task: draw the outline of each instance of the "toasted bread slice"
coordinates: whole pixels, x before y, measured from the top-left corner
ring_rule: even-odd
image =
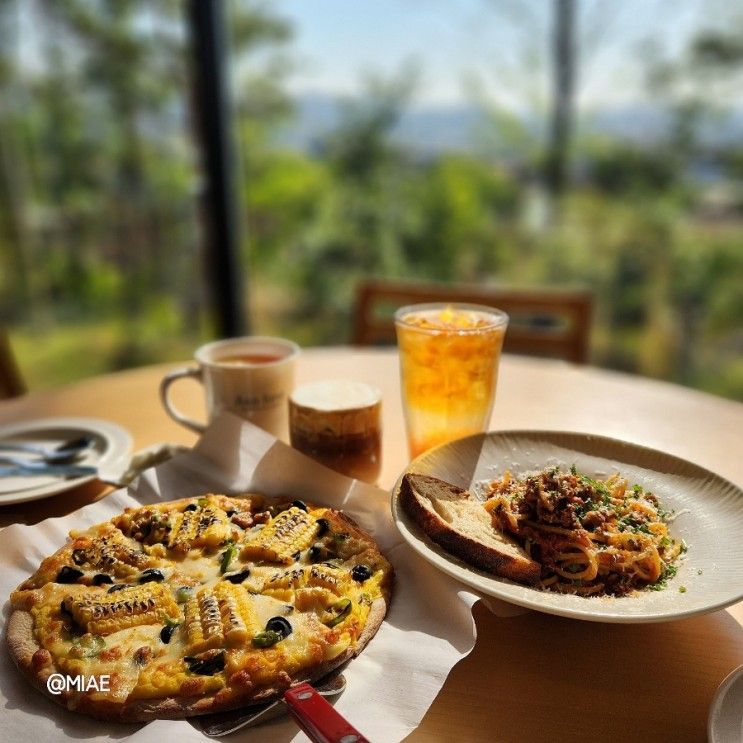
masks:
[[[540,565],[529,557],[521,546],[510,537],[494,527],[491,516],[483,507],[482,503],[465,490],[434,477],[417,474],[406,474],[403,478],[400,490],[401,503],[406,512],[421,526],[428,536],[449,552],[474,566],[497,575],[521,582],[534,583],[540,578]]]

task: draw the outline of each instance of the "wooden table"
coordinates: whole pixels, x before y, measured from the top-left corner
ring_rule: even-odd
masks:
[[[458,664],[410,741],[705,741],[708,709],[717,686],[728,673],[743,662],[743,604],[702,617],[655,625],[604,625],[565,619],[533,612],[507,619],[496,618],[480,605],[474,609],[479,639],[471,655]],[[503,361],[491,429],[537,428],[601,433],[665,450],[712,469],[739,485],[743,484],[743,405],[669,384],[556,362],[505,356]],[[0,425],[26,419],[59,415],[95,416],[115,421],[130,431],[138,448],[165,441],[190,445],[196,437],[170,420],[159,405],[157,382],[172,365],[160,365],[94,378],[69,386],[0,403]],[[343,376],[373,383],[382,389],[384,397],[384,464],[380,483],[388,488],[407,463],[396,353],[382,350],[321,349],[305,351],[298,368],[298,383]],[[95,483],[47,500],[0,508],[0,525],[20,519],[32,523],[52,515],[65,514],[106,493]],[[194,382],[174,386],[174,402],[189,415],[203,415],[202,394]]]

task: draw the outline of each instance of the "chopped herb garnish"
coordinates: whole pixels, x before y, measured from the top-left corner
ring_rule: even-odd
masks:
[[[579,519],[583,518],[589,511],[593,510],[593,505],[590,501],[579,505],[575,507],[574,512],[575,516]]]
[[[686,593],[687,590],[685,586],[683,586],[683,585],[679,587],[679,593]]]
[[[667,585],[668,581],[676,575],[678,571],[678,566],[674,565],[666,565],[662,571],[660,576],[657,582],[649,586],[649,589],[656,591],[664,589]]]

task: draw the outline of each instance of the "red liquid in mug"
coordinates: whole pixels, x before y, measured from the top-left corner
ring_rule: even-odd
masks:
[[[282,355],[263,353],[241,353],[218,357],[217,362],[225,364],[233,364],[256,365],[274,363],[281,360],[286,357]]]

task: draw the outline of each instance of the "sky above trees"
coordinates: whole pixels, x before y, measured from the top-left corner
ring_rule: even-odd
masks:
[[[417,65],[419,80],[414,102],[430,104],[460,103],[471,99],[473,86],[479,85],[517,108],[521,97],[535,98],[549,83],[546,72],[552,3],[548,0],[353,0],[276,0],[271,6],[294,25],[294,69],[288,84],[297,96],[309,92],[351,94],[358,92],[363,76],[370,73],[390,77],[407,64]],[[642,58],[647,42],[657,44],[672,58],[688,46],[689,39],[701,29],[730,22],[730,5],[712,0],[579,0],[578,26],[581,61],[578,101],[583,106],[598,107],[638,102],[645,96]]]

